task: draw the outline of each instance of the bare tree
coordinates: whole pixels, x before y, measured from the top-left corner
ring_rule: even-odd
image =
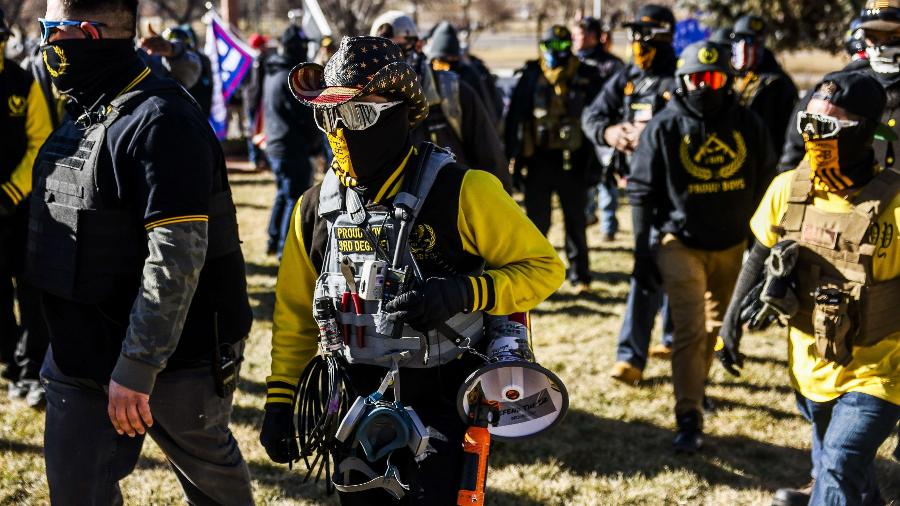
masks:
[[[195,20],[203,11],[205,0],[150,0],[144,8],[146,10],[154,11],[162,17],[174,20],[179,24],[189,23]]]
[[[37,25],[36,21],[39,16],[43,15],[45,6],[45,0],[0,0],[0,8],[2,8],[5,14],[6,22],[12,27],[17,27],[24,32],[34,31]]]
[[[327,19],[333,24],[332,29],[339,35],[355,35],[368,33],[372,20],[385,10],[387,0],[320,0],[320,5]]]

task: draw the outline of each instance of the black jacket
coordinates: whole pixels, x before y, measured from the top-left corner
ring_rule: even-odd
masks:
[[[841,72],[863,72],[877,79],[885,89],[887,96],[887,104],[881,122],[891,127],[894,133],[900,137],[900,124],[896,120],[900,114],[900,74],[891,76],[875,72],[870,66],[868,60],[862,59],[848,64]],[[812,97],[812,93],[807,93],[792,112],[791,120],[786,129],[783,150],[778,166],[778,172],[783,172],[795,169],[805,155],[804,143],[800,134],[796,128],[796,116],[798,112],[806,109]],[[896,159],[897,153],[900,149],[900,141],[889,142],[876,139],[873,146],[875,151],[876,160],[885,167],[899,167]],[[893,144],[894,160],[888,160],[889,144]]]
[[[716,118],[702,119],[684,106],[680,96],[675,95],[668,105],[647,124],[631,162],[631,174],[628,180],[627,192],[632,206],[653,210],[652,224],[662,232],[675,234],[689,247],[707,250],[722,250],[734,246],[747,238],[749,221],[770,180],[775,161],[770,139],[760,118],[753,112],[737,104],[733,96]]]
[[[766,49],[762,60],[749,79],[738,78],[735,83],[735,88],[738,93],[740,103],[758,114],[766,126],[772,139],[776,155],[780,157],[784,143],[785,133],[794,116],[792,112],[799,98],[797,89],[794,83],[778,63],[770,50]],[[747,83],[745,87],[741,87],[741,83]]]
[[[315,125],[312,108],[302,105],[293,95],[289,88],[288,81],[289,72],[298,63],[279,54],[273,56],[266,61],[263,88],[264,128],[266,136],[266,153],[273,158],[294,159],[305,157],[318,152],[323,136]]]
[[[598,79],[604,83],[622,69],[626,66],[622,60],[606,51],[600,44],[591,49],[578,54],[579,58],[583,63],[596,69]]]
[[[602,135],[608,127],[627,121],[647,121],[664,108],[675,87],[673,76],[675,63],[648,70],[643,70],[633,64],[629,64],[608,79],[597,96],[584,110],[581,117],[581,124],[587,138],[598,148],[609,148]],[[627,175],[629,171],[627,156],[623,153],[616,151],[609,166],[621,175]]]

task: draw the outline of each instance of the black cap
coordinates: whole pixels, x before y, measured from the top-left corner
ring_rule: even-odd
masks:
[[[461,54],[461,50],[457,32],[450,22],[442,21],[432,29],[429,45],[427,49],[428,56],[431,58],[436,58],[459,57]]]
[[[714,43],[723,45],[727,45],[731,44],[731,35],[734,30],[730,27],[722,27],[724,28],[719,28],[712,32],[712,33],[708,39],[709,41]]]
[[[294,58],[301,58],[306,56],[309,39],[304,34],[301,27],[292,24],[286,28],[281,37],[281,42],[284,52],[288,55]]]
[[[664,28],[673,31],[675,23],[675,17],[671,10],[663,6],[652,4],[646,4],[639,8],[637,12],[634,20],[622,24],[624,27],[643,28]]]
[[[9,27],[6,22],[4,10],[0,7],[0,40],[8,38],[11,33]]]
[[[571,40],[571,34],[568,28],[563,25],[552,25],[544,31],[542,36],[541,41],[558,40]]]
[[[842,108],[849,113],[866,119],[876,124],[880,122],[886,103],[886,94],[882,85],[874,78],[861,72],[838,71],[827,75],[815,86],[812,98],[828,101],[834,105]]]
[[[731,49],[730,45],[723,45],[707,40],[688,45],[682,52],[677,64],[676,75],[682,76],[699,72],[714,71],[723,72],[728,75],[734,75],[734,70],[731,65]]]
[[[587,16],[580,19],[577,24],[578,27],[585,32],[590,32],[599,35],[608,32],[608,27],[605,26],[602,21],[594,17]]]
[[[736,35],[748,35],[757,37],[761,37],[765,36],[767,25],[764,19],[758,16],[752,15],[744,15],[738,19],[734,26],[733,33]]]

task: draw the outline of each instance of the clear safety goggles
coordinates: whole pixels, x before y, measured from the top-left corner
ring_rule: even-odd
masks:
[[[332,107],[314,109],[314,116],[317,127],[324,132],[335,132],[342,123],[345,129],[358,131],[367,129],[376,123],[383,112],[402,103],[404,101],[397,101],[382,103],[352,101]]]
[[[718,90],[724,87],[727,83],[728,77],[724,72],[714,71],[705,71],[703,72],[697,72],[683,76],[686,85],[690,85],[691,89],[707,89]]]
[[[859,125],[859,121],[839,119],[835,117],[816,113],[812,113],[805,111],[799,111],[797,117],[797,131],[803,136],[805,140],[815,140],[835,138],[842,129],[855,127]]]

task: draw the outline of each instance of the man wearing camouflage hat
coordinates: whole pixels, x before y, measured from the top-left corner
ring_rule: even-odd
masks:
[[[757,115],[738,104],[731,88],[733,74],[728,47],[706,41],[693,44],[683,50],[676,73],[678,89],[666,108],[646,125],[632,159],[627,191],[632,206],[635,241],[634,275],[639,285],[652,287],[662,283],[668,296],[674,325],[672,364],[677,434],[672,444],[676,452],[695,453],[702,445],[705,385],[713,356],[713,345],[739,271],[748,233],[747,223],[771,177],[775,159],[767,132]],[[650,241],[650,231],[654,227],[663,234],[657,252]]]
[[[789,122],[793,118],[792,111],[798,99],[798,91],[792,80],[779,65],[771,51],[765,45],[765,38],[767,34],[767,23],[759,16],[745,15],[738,19],[731,34],[732,62],[737,74],[734,85],[735,92],[741,105],[748,108],[758,114],[770,132],[776,156],[780,156]]]
[[[293,422],[295,399],[321,387],[300,388],[298,380],[337,318],[345,329],[343,345],[337,337],[342,369],[358,395],[370,395],[391,373],[395,384],[403,383],[402,397],[397,386],[394,400],[417,413],[431,443],[426,452],[414,453],[396,439],[370,438],[362,422],[350,426],[341,440],[334,432],[326,434],[336,466],[335,483],[343,504],[455,504],[457,496],[465,426],[456,411],[456,395],[465,378],[482,362],[464,352],[483,338],[483,315],[529,311],[548,296],[563,282],[564,269],[552,246],[529,220],[493,175],[457,164],[449,153],[427,142],[415,144],[411,133],[428,115],[428,104],[418,79],[400,47],[383,37],[346,37],[325,67],[314,63],[302,63],[291,72],[290,85],[298,101],[313,108],[316,124],[326,135],[336,157],[323,182],[307,190],[296,205],[278,275],[266,412],[260,439],[272,461],[286,463],[299,458]],[[371,268],[386,263],[416,279],[395,293],[384,280],[383,290],[359,289],[379,284]],[[409,419],[405,414],[374,430],[405,424]],[[399,337],[380,325],[391,321]],[[352,298],[355,310],[340,302]],[[405,241],[403,229],[412,230]]]

